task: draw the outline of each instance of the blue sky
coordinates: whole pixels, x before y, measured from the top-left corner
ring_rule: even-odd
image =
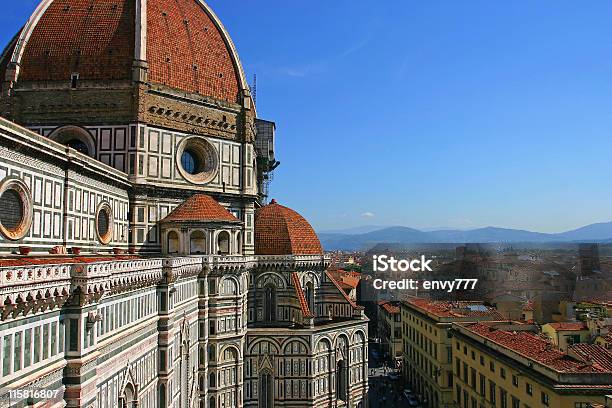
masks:
[[[381,2],[354,0],[314,1],[212,0],[208,2],[222,19],[237,46],[249,79],[258,74],[258,114],[277,123],[277,156],[280,161],[270,194],[283,204],[298,210],[320,230],[369,224],[468,228],[491,225],[554,232],[612,219],[612,23],[612,2],[605,0],[580,1],[554,0],[492,2],[488,0],[388,0]],[[1,41],[6,44],[37,2],[27,0],[4,5],[0,28]]]

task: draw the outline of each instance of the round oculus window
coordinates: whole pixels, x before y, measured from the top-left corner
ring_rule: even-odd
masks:
[[[196,184],[205,184],[211,181],[216,177],[218,170],[218,155],[217,150],[212,144],[202,137],[188,137],[180,142],[177,152],[177,162],[179,171],[184,178],[190,182]]]
[[[29,231],[32,220],[32,208],[31,195],[28,186],[19,179],[13,178],[6,178],[0,185],[0,233],[10,240],[18,240],[24,237]]]
[[[102,244],[108,244],[112,239],[113,228],[112,230],[113,222],[112,211],[110,205],[105,202],[99,205],[96,217],[96,231],[98,238]]]

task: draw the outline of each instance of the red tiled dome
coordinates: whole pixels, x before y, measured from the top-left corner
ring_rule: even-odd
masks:
[[[0,69],[4,73],[10,60],[18,66],[17,81],[69,81],[73,73],[79,73],[79,80],[91,81],[132,80],[132,67],[137,57],[137,39],[140,35],[136,25],[137,13],[135,0],[44,0],[19,35],[8,45]],[[146,0],[146,54],[144,58],[148,64],[148,82],[231,102],[239,102],[240,91],[246,87],[239,60],[231,40],[218,19],[202,0]],[[15,44],[21,44],[15,54]]]
[[[261,208],[256,211],[255,220],[255,253],[259,255],[309,255],[322,254],[323,252],[320,242],[315,232],[311,226],[303,217],[293,210],[278,204],[273,199],[270,204]]]
[[[163,222],[188,221],[217,221],[240,222],[236,217],[211,197],[204,194],[195,194],[177,207],[161,221]]]
[[[54,0],[46,8],[27,39],[20,62],[19,81],[69,81],[72,73],[79,73],[80,79],[89,80],[119,80],[131,78],[131,69],[134,57],[135,31],[135,0],[102,0],[94,2],[90,0]],[[22,35],[21,42],[27,37],[27,29],[23,29]]]

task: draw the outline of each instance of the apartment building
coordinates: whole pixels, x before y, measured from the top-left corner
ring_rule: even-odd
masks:
[[[583,344],[570,345],[567,353],[557,349],[545,337],[538,333],[536,326],[522,323],[498,322],[480,322],[476,323],[454,323],[452,329],[452,340],[454,395],[455,406],[466,408],[528,408],[543,407],[566,408],[587,408],[606,405],[606,394],[612,393],[612,354],[602,346]]]
[[[454,406],[453,391],[453,372],[452,367],[453,355],[450,330],[453,322],[471,322],[489,320],[501,320],[501,316],[496,310],[477,302],[456,302],[438,301],[416,298],[412,298],[400,303],[402,331],[402,352],[403,356],[402,371],[403,379],[415,392],[421,401],[424,407],[447,408]]]

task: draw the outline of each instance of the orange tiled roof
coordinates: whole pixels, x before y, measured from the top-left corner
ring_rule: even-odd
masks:
[[[323,252],[319,239],[311,226],[303,217],[293,210],[278,204],[273,199],[270,204],[261,208],[256,211],[255,220],[255,254],[260,255],[313,255],[322,254]]]
[[[361,279],[361,273],[357,272],[349,271],[345,271],[341,269],[335,268],[336,269],[329,268],[328,271],[332,274],[334,278],[342,287],[354,289],[358,286]]]
[[[186,221],[215,221],[240,222],[237,218],[210,196],[203,194],[195,194],[177,207],[161,221],[163,222]]]
[[[431,301],[431,300],[419,298],[414,298],[407,301],[411,304],[438,317],[489,317],[501,320],[505,319],[496,309],[485,306],[479,303],[467,302]],[[483,306],[485,310],[476,310],[468,308],[468,306]]]
[[[298,275],[295,271],[291,275],[293,284],[295,289],[296,295],[300,304],[301,309],[304,317],[314,317],[314,314],[311,312],[300,283]]]
[[[348,303],[355,308],[362,308],[362,306],[357,305],[346,293],[340,286],[339,284],[334,278],[328,271],[325,271],[326,275],[328,278],[343,296]]]
[[[549,325],[557,331],[574,331],[587,330],[588,328],[585,322],[560,322],[558,323],[549,323]]]
[[[380,301],[379,304],[379,306],[383,308],[387,313],[392,314],[396,314],[400,313],[400,308],[388,302],[384,301]]]
[[[579,357],[587,361],[591,361],[603,369],[612,372],[612,351],[607,349],[603,346],[599,345],[583,343],[579,343],[570,346],[570,350],[575,353]]]
[[[608,371],[597,365],[584,363],[552,347],[549,342],[533,334],[525,332],[512,332],[496,329],[486,324],[476,323],[463,326],[468,330],[477,334],[505,348],[513,351],[527,358],[537,362],[559,372],[584,373],[603,373]]]

